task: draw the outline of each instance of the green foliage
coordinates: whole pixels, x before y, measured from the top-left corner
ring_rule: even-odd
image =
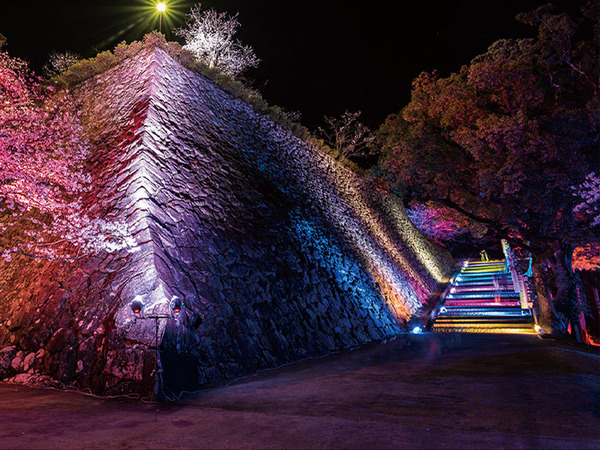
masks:
[[[561,242],[570,241],[574,244],[589,239],[587,228],[578,224],[572,212],[576,198],[570,194],[571,187],[579,185],[597,161],[598,136],[600,127],[598,85],[598,51],[583,34],[578,34],[574,21],[564,14],[553,15],[545,6],[522,17],[539,28],[537,39],[500,40],[462,69],[446,78],[438,78],[435,73],[423,73],[414,81],[411,101],[400,113],[389,117],[378,133],[378,143],[386,154],[371,175],[392,190],[407,197],[451,208],[494,231],[498,237],[510,236],[517,245],[528,245],[533,251],[542,252]]]
[[[596,227],[583,215],[574,214],[578,199],[573,192],[599,164],[600,108],[599,87],[600,71],[598,46],[594,41],[600,28],[599,0],[591,0],[584,18],[571,19],[567,14],[554,14],[549,5],[519,16],[521,20],[538,28],[538,36],[533,39],[506,39],[495,42],[487,51],[447,78],[438,78],[435,73],[423,73],[414,81],[411,101],[400,113],[389,117],[378,133],[378,143],[385,153],[379,165],[370,173],[376,184],[401,194],[408,200],[427,202],[434,207],[452,209],[471,221],[484,226],[497,238],[506,238],[514,245],[528,250],[534,255],[534,273],[543,274],[542,264],[550,264],[555,272],[561,271],[561,281],[538,287],[538,297],[542,300],[544,321],[555,312],[546,293],[552,291],[558,311],[577,321],[581,303],[573,293],[584,293],[568,259],[575,246],[597,240]]]
[[[211,68],[196,59],[190,51],[186,50],[177,42],[167,42],[165,38],[161,33],[154,31],[145,36],[143,41],[135,41],[129,44],[123,42],[117,45],[113,51],[104,51],[92,58],[82,60],[73,65],[64,73],[50,81],[59,87],[71,87],[108,70],[145,49],[158,47],[164,50],[174,59],[188,69],[205,77],[212,81],[234,97],[247,103],[259,114],[266,114],[274,121],[300,138],[305,140],[309,135],[308,130],[290,117],[290,113],[277,106],[270,106],[257,91],[245,85],[240,81],[222,72],[216,68]]]

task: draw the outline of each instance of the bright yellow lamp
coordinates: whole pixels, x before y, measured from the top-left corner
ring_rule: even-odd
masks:
[[[157,3],[156,8],[157,6],[157,10],[159,13],[159,32],[162,32],[162,16],[163,14],[166,10],[166,3],[164,2],[159,2],[161,3]]]

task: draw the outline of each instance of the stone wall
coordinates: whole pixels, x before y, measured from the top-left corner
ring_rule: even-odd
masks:
[[[159,48],[143,52],[81,86],[77,93],[84,102],[85,123],[94,140],[94,154],[90,169],[96,186],[89,199],[90,214],[110,218],[128,227],[139,244],[133,251],[101,256],[69,266],[46,262],[31,268],[24,259],[0,266],[3,281],[0,293],[15,299],[0,305],[0,344],[8,345],[0,356],[0,377],[12,377],[19,372],[39,373],[98,392],[124,392],[145,390],[151,383],[154,339],[159,338],[166,390],[176,392],[382,338],[402,331],[405,321],[421,307],[449,271],[449,257],[433,247],[409,222],[401,202],[375,193],[351,171],[272,122],[203,77],[182,67]],[[170,315],[173,298],[182,299],[184,309],[174,318],[158,319],[158,336],[151,315]],[[139,318],[133,314],[130,303],[137,299],[145,305]],[[28,312],[16,314],[15,305]]]

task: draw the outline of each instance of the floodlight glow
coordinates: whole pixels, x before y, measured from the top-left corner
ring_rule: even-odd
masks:
[[[139,296],[135,296],[137,297],[131,302],[130,306],[132,311],[135,316],[138,316],[142,311],[144,305]]]
[[[422,328],[420,326],[416,326],[412,329],[412,333],[414,334],[418,334],[422,333]]]
[[[182,310],[183,304],[180,298],[176,296],[174,296],[172,300],[171,305],[172,312],[175,316],[182,312],[180,311]]]
[[[166,6],[165,2],[161,2],[156,5],[158,11],[161,12],[161,13],[166,11]]]

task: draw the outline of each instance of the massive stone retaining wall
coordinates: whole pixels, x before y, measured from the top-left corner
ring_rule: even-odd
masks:
[[[89,212],[127,226],[139,245],[131,251],[99,256],[69,266],[46,262],[29,267],[24,259],[1,264],[1,294],[12,299],[0,305],[0,344],[6,345],[0,357],[0,378],[23,372],[46,374],[61,381],[101,392],[124,392],[144,390],[151,384],[154,359],[151,349],[156,339],[160,344],[166,389],[176,392],[400,333],[406,320],[421,307],[449,271],[450,259],[427,241],[409,221],[400,201],[374,193],[358,176],[200,76],[184,68],[159,47],[143,52],[79,87],[87,126],[94,139],[94,156],[90,166],[96,190],[90,194]],[[181,313],[172,316],[172,304],[177,297],[184,303]],[[142,302],[143,310],[136,316],[131,310],[132,301]],[[157,314],[171,317],[153,320]]]

